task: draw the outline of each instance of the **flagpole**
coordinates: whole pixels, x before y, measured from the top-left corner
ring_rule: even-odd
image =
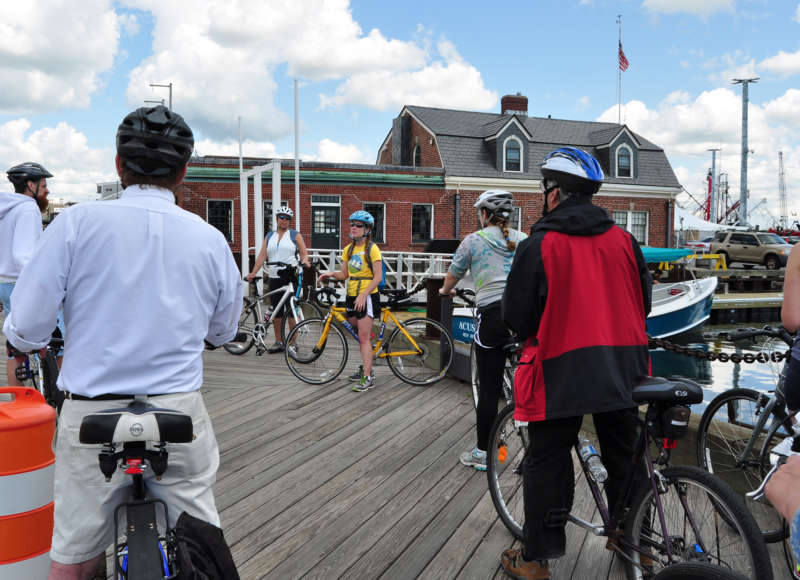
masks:
[[[617,65],[618,73],[618,124],[621,125],[621,90],[622,68],[619,62],[621,47],[621,15],[618,15],[618,52],[617,56],[618,66]]]

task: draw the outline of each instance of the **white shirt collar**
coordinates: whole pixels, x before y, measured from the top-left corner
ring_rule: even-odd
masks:
[[[149,196],[158,198],[175,204],[175,194],[169,189],[153,186],[148,186],[132,185],[123,190],[120,198]]]

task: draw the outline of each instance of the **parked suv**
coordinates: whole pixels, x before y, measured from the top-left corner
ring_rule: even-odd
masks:
[[[774,233],[755,231],[717,231],[711,244],[711,253],[723,254],[728,265],[734,262],[738,262],[746,264],[762,264],[769,270],[776,270],[785,266],[792,246]]]

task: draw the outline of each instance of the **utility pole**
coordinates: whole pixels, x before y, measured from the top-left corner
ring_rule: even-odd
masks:
[[[779,190],[780,212],[780,229],[784,231],[788,229],[788,218],[787,197],[785,180],[785,176],[782,151],[779,151]]]
[[[716,153],[721,150],[718,148],[712,148],[707,150],[712,152],[712,157],[711,180],[712,178],[711,189],[709,199],[709,220],[713,223],[717,223],[718,186],[718,179],[716,171]]]
[[[168,88],[169,90],[169,101],[168,99],[169,105],[169,110],[172,111],[172,84],[171,82],[167,84],[162,84],[150,83],[151,88]]]
[[[749,103],[748,94],[748,84],[758,82],[759,77],[752,77],[743,79],[733,79],[732,84],[742,84],[742,140],[741,167],[739,221],[739,225],[747,226],[747,168],[749,151],[748,144],[748,107]]]

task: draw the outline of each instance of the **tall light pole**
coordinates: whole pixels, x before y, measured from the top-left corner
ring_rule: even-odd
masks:
[[[741,160],[740,196],[739,215],[739,225],[747,225],[747,170],[749,150],[748,145],[748,84],[758,82],[759,77],[752,77],[743,79],[733,79],[732,84],[742,84],[742,137]]]
[[[172,111],[172,84],[171,82],[167,84],[161,84],[151,83],[148,85],[152,88],[169,88],[169,110]]]
[[[708,211],[709,221],[717,224],[717,211],[716,211],[718,203],[718,180],[716,170],[716,153],[721,150],[718,148],[712,148],[707,150],[712,152],[712,168],[710,193],[708,203],[709,204]]]

